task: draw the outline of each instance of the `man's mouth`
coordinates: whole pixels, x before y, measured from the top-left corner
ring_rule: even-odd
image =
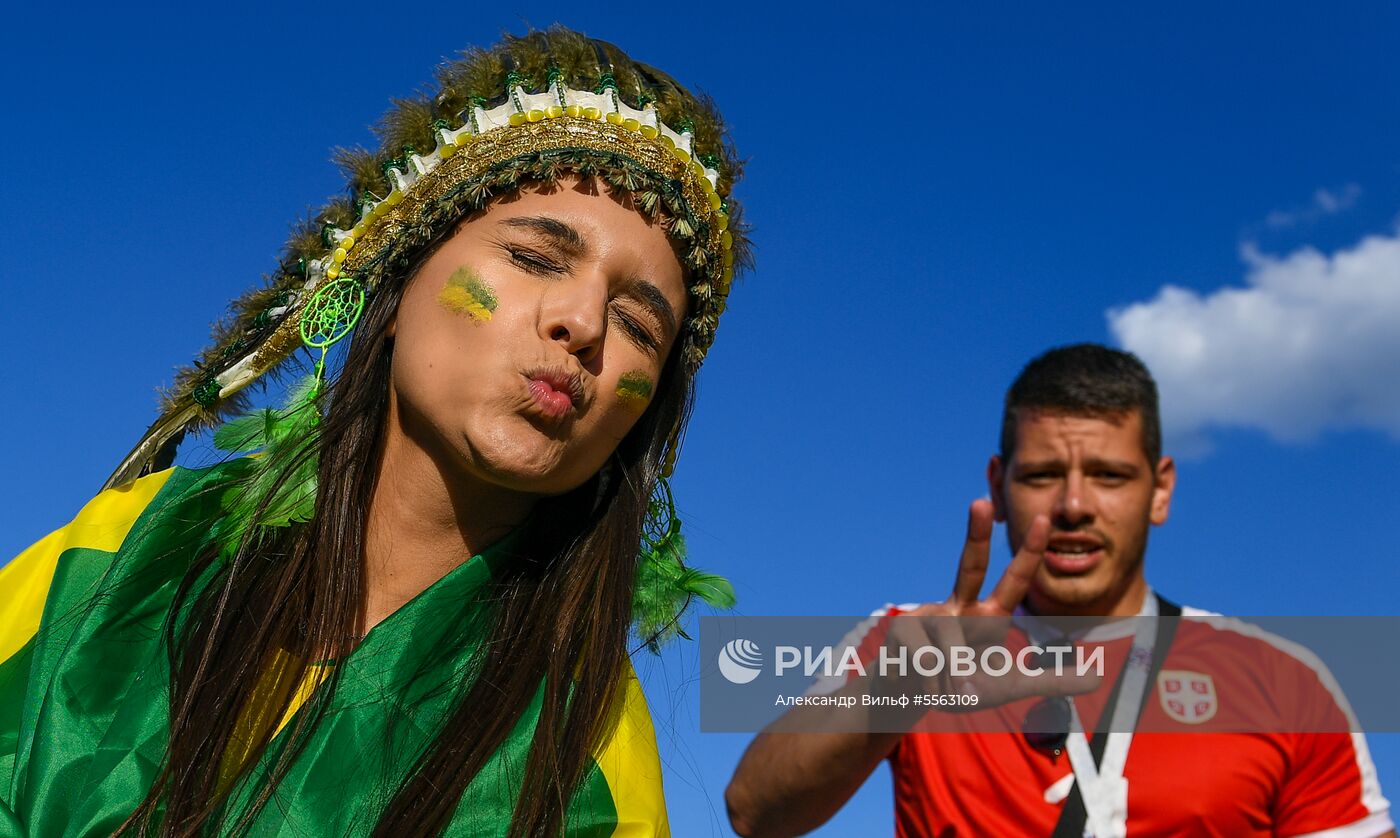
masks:
[[[1052,537],[1044,554],[1045,562],[1052,572],[1058,574],[1078,574],[1088,572],[1101,561],[1105,553],[1103,541],[1087,537]]]

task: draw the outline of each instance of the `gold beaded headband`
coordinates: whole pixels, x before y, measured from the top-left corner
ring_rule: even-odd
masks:
[[[611,103],[609,96],[571,91],[561,85],[552,85],[548,93],[530,95],[516,88],[510,102],[488,112],[479,108],[468,123],[456,130],[436,129],[438,145],[430,155],[410,154],[386,168],[394,188],[385,198],[361,201],[361,218],[349,229],[329,228],[325,234],[331,253],[310,265],[304,292],[309,296],[322,282],[346,275],[366,275],[372,289],[378,278],[377,267],[428,218],[465,198],[472,201],[472,189],[486,173],[515,161],[569,156],[574,152],[611,157],[621,166],[640,165],[639,174],[660,175],[660,188],[673,190],[686,209],[672,217],[671,225],[687,227],[690,250],[686,259],[694,277],[688,291],[696,305],[685,327],[692,340],[685,348],[689,360],[698,366],[710,344],[734,274],[733,238],[722,199],[715,189],[719,174],[690,157],[691,134],[676,132],[658,121],[654,109],[602,110]],[[237,392],[299,346],[296,317],[283,317],[281,326],[269,341],[216,378],[220,399]],[[528,107],[547,95],[552,103],[542,108]],[[295,310],[303,294],[288,309]]]

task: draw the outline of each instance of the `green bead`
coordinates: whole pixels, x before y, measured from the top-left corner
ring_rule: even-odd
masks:
[[[219,401],[219,397],[220,387],[216,380],[211,378],[206,380],[194,389],[193,398],[196,403],[205,407],[211,407]]]

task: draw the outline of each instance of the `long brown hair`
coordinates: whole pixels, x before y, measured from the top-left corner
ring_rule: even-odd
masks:
[[[231,559],[220,560],[213,549],[196,557],[175,596],[172,614],[187,609],[189,616],[166,627],[171,678],[169,747],[149,794],[116,833],[192,836],[214,828],[236,834],[246,831],[292,766],[335,690],[339,675],[333,668],[315,700],[294,717],[264,778],[251,771],[277,731],[270,723],[247,730],[245,716],[253,701],[269,702],[258,718],[282,719],[305,672],[329,650],[343,650],[362,624],[364,529],[386,425],[393,344],[387,330],[408,282],[432,247],[393,271],[401,281],[383,283],[368,304],[343,360],[344,373],[328,388],[319,437],[303,446],[279,478],[286,481],[299,463],[317,456],[318,488],[313,519],[260,542],[251,529]],[[448,825],[466,789],[519,721],[542,684],[542,704],[511,821],[510,836],[559,834],[569,800],[583,778],[627,665],[632,596],[643,520],[674,428],[685,426],[693,401],[693,373],[678,339],[661,373],[656,397],[611,458],[611,477],[600,495],[597,477],[568,493],[539,500],[530,520],[549,524],[529,527],[513,561],[491,583],[488,633],[452,711],[379,815],[375,836],[436,835]],[[239,783],[259,782],[251,804],[234,822],[224,808]]]

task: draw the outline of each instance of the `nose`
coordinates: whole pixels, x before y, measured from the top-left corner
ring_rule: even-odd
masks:
[[[605,334],[608,296],[606,278],[600,275],[576,275],[558,283],[544,297],[541,315],[541,333],[546,339],[560,343],[566,351],[575,356],[583,367],[596,374],[600,371],[594,368],[602,363],[601,353]]]
[[[1093,499],[1082,474],[1076,470],[1069,473],[1062,484],[1053,512],[1055,526],[1070,529],[1086,525],[1094,520]]]

